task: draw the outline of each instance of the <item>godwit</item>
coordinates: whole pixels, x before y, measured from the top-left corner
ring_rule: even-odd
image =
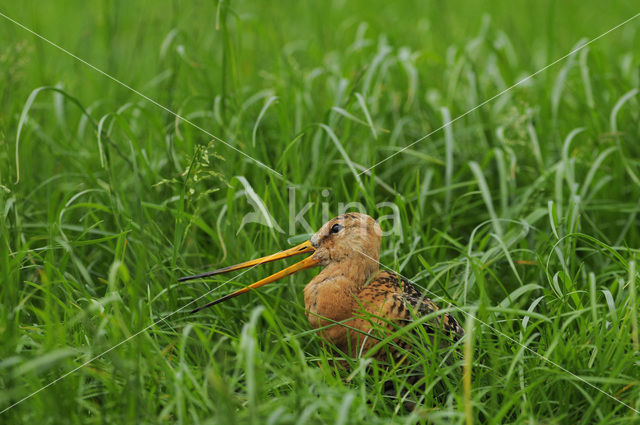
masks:
[[[366,352],[380,340],[378,329],[390,331],[409,323],[419,317],[436,312],[438,308],[433,301],[425,297],[405,278],[379,268],[379,258],[382,232],[378,223],[367,214],[348,213],[332,219],[325,224],[307,241],[285,251],[206,273],[180,278],[181,282],[215,275],[254,266],[304,253],[314,253],[303,260],[281,271],[192,311],[194,313],[310,267],[323,266],[323,270],[306,285],[304,292],[306,315],[313,328],[320,328],[320,335],[344,353],[354,357]],[[453,317],[444,313],[423,324],[432,337],[437,330],[457,341],[465,332]],[[380,359],[386,352],[381,349],[375,356]],[[407,348],[403,341],[396,341],[396,346]],[[391,350],[393,354],[398,355],[397,350]]]

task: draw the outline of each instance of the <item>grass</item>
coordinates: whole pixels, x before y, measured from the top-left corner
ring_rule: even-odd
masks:
[[[361,176],[365,169],[636,13],[630,3],[547,1],[519,4],[504,1],[403,3],[383,2],[226,2],[82,2],[67,0],[51,3],[28,1],[2,5],[2,11],[282,174],[274,174],[1,18],[0,32],[0,410],[7,407],[154,323],[159,323],[0,415],[1,423],[409,423],[638,423],[638,414],[585,383],[590,383],[636,409],[640,408],[638,324],[640,174],[639,21],[632,22]],[[404,375],[362,359],[352,360],[352,373],[336,370],[331,353],[304,317],[302,289],[313,270],[192,316],[182,311],[160,320],[210,291],[198,304],[251,282],[278,267],[272,264],[239,276],[178,285],[179,276],[277,251],[299,241],[348,202],[360,202],[375,218],[395,213],[396,233],[384,239],[381,261],[435,294],[466,327],[468,336],[460,350],[473,373],[464,377],[456,364],[440,364],[445,351],[418,347],[409,359],[423,370],[427,387],[421,406],[411,412],[397,398],[385,395],[381,383],[387,380],[402,388]],[[262,205],[278,225],[272,228],[243,219]],[[291,220],[310,201],[303,223]]]

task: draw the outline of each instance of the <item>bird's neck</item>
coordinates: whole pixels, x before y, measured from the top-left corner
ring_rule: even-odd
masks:
[[[369,279],[373,275],[380,269],[377,261],[367,259],[364,261],[344,261],[331,263],[324,268],[314,280],[319,282],[328,280],[341,281],[344,291],[349,293],[356,294],[362,290]]]
[[[336,261],[329,263],[318,275],[313,278],[305,288],[305,303],[307,310],[314,314],[319,314],[335,320],[341,320],[350,315],[357,296],[369,280],[379,269],[377,260],[372,258],[364,258],[360,261]]]

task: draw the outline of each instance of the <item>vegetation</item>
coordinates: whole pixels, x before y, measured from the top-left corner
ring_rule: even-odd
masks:
[[[638,333],[640,213],[640,19],[633,20],[439,131],[434,130],[637,13],[630,2],[562,1],[389,2],[363,1],[197,2],[32,0],[2,4],[1,11],[196,125],[188,123],[0,16],[0,419],[1,423],[278,423],[386,424],[391,423],[638,423],[640,399]],[[271,264],[236,275],[178,284],[177,277],[271,253],[298,243],[347,202],[360,202],[374,218],[398,213],[381,224],[392,233],[383,240],[382,263],[409,278],[463,323],[468,333],[451,365],[440,361],[446,350],[417,349],[410,358],[427,377],[423,402],[410,411],[398,396],[384,392],[384,381],[402,388],[406,376],[365,359],[350,360],[354,372],[343,372],[330,361],[334,355],[307,323],[301,289],[315,272],[311,270],[191,316],[189,309],[248,284],[283,265]],[[460,363],[472,364],[471,380],[463,380]],[[61,377],[58,381],[9,409],[3,410]],[[310,225],[294,220],[299,212]]]

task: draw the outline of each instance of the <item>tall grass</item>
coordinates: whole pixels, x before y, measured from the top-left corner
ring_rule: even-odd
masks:
[[[362,171],[636,13],[629,3],[537,2],[525,5],[499,1],[429,3],[349,2],[229,2],[200,3],[114,2],[85,3],[67,0],[48,4],[30,1],[3,5],[1,10],[273,169],[275,174],[1,18],[0,24],[0,411],[156,322],[154,326],[2,414],[1,423],[416,423],[636,423],[639,415],[613,398],[640,410],[638,327],[640,169],[638,20],[631,23],[368,172]],[[374,218],[397,212],[399,232],[383,240],[381,263],[405,275],[467,327],[467,337],[457,349],[433,350],[416,339],[409,366],[389,369],[366,358],[348,359],[349,372],[332,363],[333,353],[305,320],[302,289],[312,270],[192,316],[176,311],[207,292],[206,300],[246,285],[280,266],[267,265],[239,276],[177,284],[181,275],[270,253],[300,241],[328,215],[336,214],[340,203],[360,202]],[[406,376],[416,365],[424,377],[418,386],[407,385]],[[309,202],[305,226],[289,222]],[[416,408],[408,411],[405,397],[421,400]]]

